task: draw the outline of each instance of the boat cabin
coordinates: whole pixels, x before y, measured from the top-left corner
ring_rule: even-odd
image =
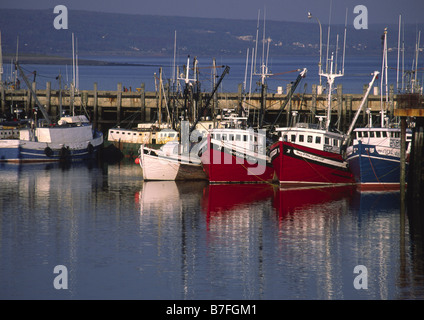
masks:
[[[339,132],[320,129],[317,124],[303,123],[297,123],[294,127],[276,128],[276,131],[280,133],[280,141],[289,142],[306,147],[324,151],[336,153],[340,153],[341,149],[345,136]]]
[[[401,131],[400,128],[373,127],[372,127],[365,128],[358,128],[354,129],[354,144],[356,144],[360,141],[365,144],[376,145],[390,147],[396,147],[400,148]],[[409,129],[407,129],[406,136],[406,148],[408,149],[409,142],[412,140],[412,131]]]

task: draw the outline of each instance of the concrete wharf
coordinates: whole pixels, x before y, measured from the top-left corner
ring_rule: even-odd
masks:
[[[65,110],[74,110],[78,112],[86,112],[89,116],[95,127],[105,132],[109,128],[119,124],[126,127],[131,121],[142,122],[151,122],[157,120],[166,121],[167,115],[166,102],[169,97],[169,89],[165,87],[165,96],[159,96],[157,92],[151,92],[145,91],[143,82],[136,91],[124,92],[122,84],[117,83],[117,90],[111,91],[98,90],[97,83],[93,84],[93,90],[80,90],[74,94],[72,90],[51,90],[51,83],[47,82],[44,89],[37,88],[34,81],[31,86],[39,101],[47,110],[52,117],[59,116],[60,105]],[[217,109],[232,109],[241,105],[253,112],[259,111],[261,107],[261,102],[265,100],[265,121],[272,122],[287,98],[287,93],[267,93],[265,99],[258,93],[254,93],[247,97],[242,94],[242,86],[240,83],[238,93],[217,93],[217,98],[213,100],[215,113],[217,113]],[[316,116],[325,115],[327,102],[327,94],[317,94],[317,85],[312,85],[312,93],[306,94],[295,93],[282,114],[281,125],[287,125],[292,111],[298,111],[301,120],[317,122]],[[337,127],[342,130],[347,129],[354,114],[359,106],[367,88],[367,83],[363,89],[363,93],[353,94],[344,94],[342,85],[338,85],[333,94],[332,115],[338,119]],[[5,114],[16,108],[24,110],[28,115],[36,105],[30,89],[10,89],[2,87],[0,91],[0,113]],[[373,115],[379,116],[381,108],[381,96],[370,94],[365,105],[361,124],[361,117],[357,125],[367,124],[368,116],[365,111],[368,107]],[[392,116],[397,106],[397,97],[391,84],[387,109]],[[210,93],[202,92],[198,101],[199,108],[205,103]],[[290,91],[290,84],[287,84],[286,92]],[[158,110],[162,110],[160,118]]]

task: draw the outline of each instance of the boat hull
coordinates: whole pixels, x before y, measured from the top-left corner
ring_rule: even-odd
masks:
[[[143,179],[147,181],[156,180],[161,180],[165,181],[170,180],[203,180],[207,178],[200,163],[192,163],[185,161],[163,157],[153,154],[142,154],[140,158],[140,164],[143,174]]]
[[[400,185],[400,152],[399,148],[383,147],[366,144],[360,142],[349,149],[347,160],[356,182],[361,185],[361,188],[379,188],[377,187],[399,189]],[[406,163],[406,169],[408,169],[408,163]],[[406,173],[404,177],[408,177]]]
[[[318,150],[283,141],[279,141],[271,146],[270,151],[271,160],[275,170],[276,175],[280,183],[289,185],[298,184],[306,185],[335,184],[354,184],[355,182],[353,175],[350,171],[347,164],[340,154]]]
[[[272,182],[274,177],[274,170],[271,163],[267,160],[265,155],[261,156],[260,154],[256,153],[227,148],[223,148],[215,143],[208,137],[207,149],[203,151],[201,157],[203,167],[208,179],[212,183],[265,183]]]
[[[89,141],[62,143],[51,143],[11,139],[0,140],[0,162],[26,163],[29,162],[47,162],[70,161],[75,161],[95,158],[98,152],[101,148],[103,144],[103,137],[101,132],[95,132],[95,138]]]

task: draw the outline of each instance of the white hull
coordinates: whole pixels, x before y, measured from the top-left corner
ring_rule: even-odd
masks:
[[[176,158],[157,155],[153,151],[150,155],[143,152],[143,148],[141,148],[142,151],[140,155],[140,164],[143,174],[143,179],[147,180],[202,180],[207,178],[203,170],[201,163],[194,163],[187,161],[180,157]]]

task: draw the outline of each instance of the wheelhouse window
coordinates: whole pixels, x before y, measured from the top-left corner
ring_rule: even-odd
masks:
[[[330,144],[329,138],[327,137],[325,137],[325,144],[328,145]]]
[[[321,144],[321,137],[320,136],[316,136],[315,139],[315,143],[317,144]]]
[[[304,142],[304,135],[299,135],[299,142]]]
[[[307,141],[308,143],[312,143],[313,141],[313,137],[309,135],[307,137]]]
[[[294,135],[291,135],[291,142],[295,142],[296,140],[296,135],[292,134]]]

